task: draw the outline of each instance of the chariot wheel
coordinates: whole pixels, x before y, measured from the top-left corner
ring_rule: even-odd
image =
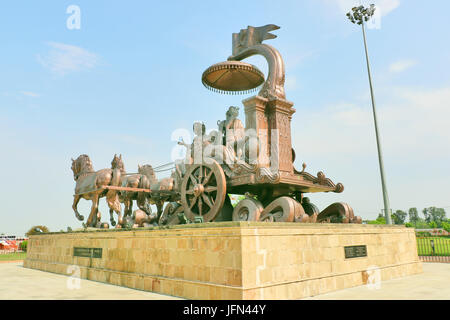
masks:
[[[262,212],[260,217],[260,221],[269,222],[293,222],[295,219],[300,217],[304,211],[300,204],[293,199],[287,196],[283,196],[276,199],[269,204]]]
[[[172,214],[168,216],[166,221],[166,225],[178,225],[182,223],[180,220],[179,214],[181,213],[182,215],[183,211],[183,207],[180,205],[179,205]]]
[[[179,203],[175,202],[169,202],[165,207],[162,214],[161,215],[158,222],[158,225],[166,225],[169,219],[178,208],[182,206]]]
[[[251,198],[247,198],[240,201],[235,207],[233,211],[233,221],[258,221],[262,212],[264,208],[260,201]]]
[[[204,222],[213,221],[222,208],[226,197],[226,181],[224,173],[218,162],[209,158],[207,163],[197,164],[191,164],[183,178],[181,185],[181,202],[184,209],[184,213],[187,219],[194,221],[200,216]]]

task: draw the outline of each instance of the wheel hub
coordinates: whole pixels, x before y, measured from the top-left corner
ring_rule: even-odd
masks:
[[[196,184],[194,187],[193,192],[196,197],[200,196],[204,191],[204,186],[201,184]]]

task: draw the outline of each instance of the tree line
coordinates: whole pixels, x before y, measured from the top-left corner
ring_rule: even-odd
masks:
[[[447,218],[444,208],[431,207],[425,208],[421,211],[423,216],[424,217],[420,216],[418,209],[414,207],[409,209],[408,212],[401,210],[397,210],[391,215],[393,223],[400,225],[404,224],[409,227],[414,227],[419,229],[436,228],[443,228],[450,232],[450,219]],[[376,220],[368,220],[364,222],[371,224],[384,224],[386,223],[384,215],[381,212]],[[405,221],[409,218],[408,222]]]

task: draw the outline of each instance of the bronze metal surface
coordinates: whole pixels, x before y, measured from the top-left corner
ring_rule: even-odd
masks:
[[[191,145],[181,140],[177,143],[187,148],[186,159],[153,168],[149,165],[138,166],[138,173],[127,175],[121,155],[115,155],[110,168],[95,172],[88,155],[82,155],[76,160],[72,160],[72,168],[76,184],[73,208],[78,219],[83,220],[76,207],[79,199],[84,198],[93,202],[87,226],[99,226],[98,199],[105,196],[110,210],[111,224],[115,225],[113,211],[119,215],[118,228],[141,227],[157,224],[162,225],[230,220],[308,223],[334,222],[338,223],[361,223],[361,218],[354,215],[352,207],[345,203],[334,203],[321,212],[304,194],[316,192],[343,192],[344,188],[340,182],[336,184],[321,171],[314,175],[307,172],[305,162],[301,171],[294,169],[295,154],[291,141],[291,121],[295,111],[292,102],[286,100],[284,88],[285,73],[283,60],[278,50],[261,42],[277,37],[269,32],[280,28],[274,24],[260,27],[249,27],[233,35],[233,51],[228,60],[209,67],[202,75],[202,83],[209,89],[220,92],[236,94],[248,92],[263,86],[257,95],[243,100],[245,115],[245,125],[239,118],[239,107],[231,106],[226,113],[226,119],[217,121],[218,128],[206,134],[205,123],[194,122],[194,138]],[[241,60],[254,55],[262,55],[267,61],[269,69],[267,80],[258,68]],[[245,198],[232,207],[228,194],[245,194]],[[155,172],[172,170],[170,177],[158,180]],[[139,210],[133,211],[133,200],[137,202]],[[157,214],[152,213],[151,207],[154,203],[157,208]],[[125,206],[123,218],[121,212],[121,202]]]
[[[221,167],[216,161],[211,159],[210,164],[192,164],[188,169],[181,186],[181,202],[186,216],[189,220],[194,221],[196,217],[202,217],[205,222],[213,221],[216,216],[222,208],[226,195],[226,182],[225,175]]]
[[[238,94],[251,92],[257,89],[264,81],[264,75],[256,66],[240,61],[225,61],[213,65],[204,71],[202,78],[202,82],[206,88],[217,92]]]
[[[113,212],[117,213],[120,220],[121,216],[121,206],[116,191],[112,190],[105,190],[102,186],[119,186],[121,178],[121,173],[119,169],[103,169],[98,171],[94,171],[91,160],[88,155],[82,154],[75,160],[72,159],[72,169],[76,183],[74,199],[72,207],[78,220],[83,221],[85,217],[78,213],[77,206],[79,201],[81,198],[92,201],[92,205],[90,214],[86,223],[87,227],[96,227],[98,218],[98,209],[99,199],[102,197],[106,197],[108,205],[110,209],[111,219],[113,221]]]

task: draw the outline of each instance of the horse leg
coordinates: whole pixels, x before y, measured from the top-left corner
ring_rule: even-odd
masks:
[[[91,200],[92,200],[92,204],[91,211],[89,217],[87,221],[87,226],[90,227],[95,227],[95,226],[97,222],[97,218],[98,206],[99,198],[98,194],[95,194]]]
[[[133,199],[129,197],[128,196],[125,202],[125,206],[123,220],[123,224],[127,223],[130,221],[128,220],[132,217],[133,203]],[[129,216],[130,218],[128,218]]]
[[[96,217],[97,215],[96,224],[96,228],[101,228],[101,212],[98,210],[97,209],[97,213]]]
[[[164,201],[160,200],[159,199],[156,203],[157,209],[157,221],[159,221],[161,215],[163,210]]]
[[[150,216],[152,212],[151,208],[145,195],[139,194],[137,200],[137,204],[139,208],[140,209],[145,212],[148,216]]]
[[[121,226],[123,224],[123,220],[121,210],[120,201],[119,203],[118,199],[115,205],[115,209],[114,210],[118,216],[118,222]]]
[[[84,216],[80,215],[77,209],[77,207],[78,203],[81,198],[81,196],[79,195],[75,195],[74,198],[73,206],[72,207],[75,213],[76,218],[80,221],[82,221],[84,220]]]
[[[116,225],[116,221],[115,223],[113,212],[114,214],[114,210],[110,208],[109,210],[110,214],[110,221],[112,226],[115,226]]]
[[[116,206],[114,196],[118,197],[116,193],[113,191],[109,190],[106,196],[106,198],[107,204],[109,208],[110,218],[110,222],[113,227],[114,225],[115,227],[116,223],[114,219],[114,215],[113,214],[116,208]],[[120,209],[120,203],[119,205],[119,211]]]
[[[121,226],[123,222],[122,219],[121,210],[121,206],[117,192],[113,191],[114,190],[109,190],[106,196],[106,198],[110,211],[112,221],[110,222],[114,221],[112,214],[112,210],[118,214],[118,222]],[[115,221],[114,224],[115,226]]]
[[[133,206],[133,199],[130,199],[129,202],[129,210],[128,208],[127,216],[132,216]]]

